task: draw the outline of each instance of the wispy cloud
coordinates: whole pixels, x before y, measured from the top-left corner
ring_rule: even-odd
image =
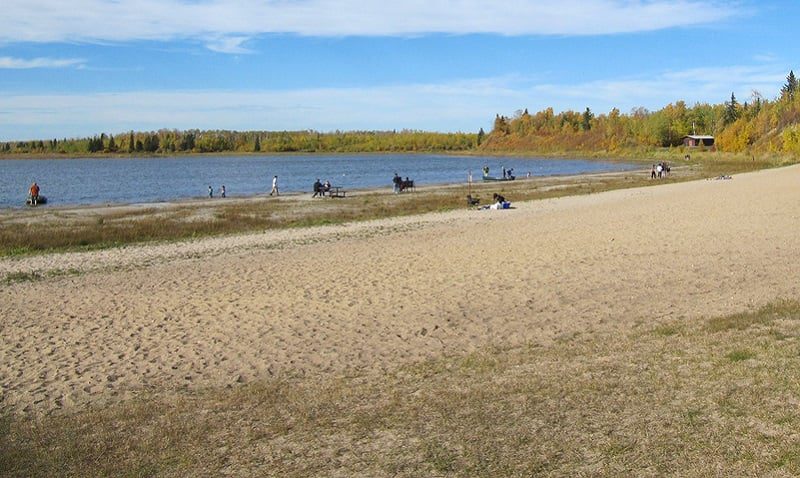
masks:
[[[714,0],[510,0],[488,3],[484,0],[406,0],[398,2],[386,2],[382,0],[119,0],[11,0],[4,3],[4,18],[14,18],[0,29],[0,42],[49,42],[82,41],[88,42],[191,39],[203,42],[215,51],[245,53],[242,43],[248,38],[271,33],[283,33],[310,36],[401,36],[434,33],[457,34],[542,35],[599,35],[647,31],[714,23],[742,13],[735,4]]]
[[[516,76],[476,79],[443,83],[379,86],[368,88],[328,88],[269,91],[148,91],[63,95],[0,95],[0,140],[84,136],[105,132],[119,133],[129,130],[156,130],[161,128],[259,130],[373,130],[406,128],[439,131],[476,131],[480,128],[489,128],[496,113],[508,115],[519,109],[528,108],[533,112],[551,106],[557,111],[570,109],[579,111],[588,106],[597,113],[604,113],[615,107],[623,111],[640,106],[655,110],[675,101],[719,103],[727,100],[732,90],[743,101],[748,99],[752,90],[758,90],[766,97],[776,96],[786,74],[780,66],[759,65],[665,71],[645,77],[617,78],[574,84],[548,84]],[[75,118],[87,119],[76,125]]]
[[[784,80],[787,73],[782,67],[771,64],[761,65],[713,67],[696,68],[677,71],[667,71],[652,75],[629,78],[611,79],[572,84],[542,84],[534,85],[531,90],[534,95],[552,98],[561,103],[573,103],[577,100],[583,101],[585,105],[601,111],[616,107],[625,110],[638,106],[660,107],[678,100],[684,100],[690,103],[699,102],[719,103],[727,100],[732,92],[743,100],[748,99],[753,91],[757,91],[768,97],[775,94]]]
[[[42,58],[25,59],[10,57],[0,57],[0,69],[25,69],[56,68],[81,67],[87,62],[82,59],[64,59]]]
[[[221,53],[238,54],[247,54],[252,53],[252,50],[244,47],[243,45],[249,38],[245,36],[233,36],[229,37],[224,37],[217,39],[207,39],[206,44],[207,48],[213,51]]]

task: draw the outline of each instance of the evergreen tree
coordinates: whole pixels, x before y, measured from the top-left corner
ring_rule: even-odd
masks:
[[[591,112],[589,108],[590,107],[587,107],[582,116],[582,121],[581,128],[585,131],[589,131],[591,128],[591,120],[592,120],[594,116]]]
[[[480,129],[477,135],[477,145],[480,145],[484,139],[485,133],[482,127]]]
[[[195,134],[186,132],[182,137],[178,148],[182,151],[192,151],[195,147]]]
[[[135,139],[133,131],[131,131],[129,135],[128,149],[128,153],[133,153],[135,149]]]
[[[256,135],[255,140],[254,148],[254,152],[259,152],[261,151],[260,136],[261,135]]]
[[[798,87],[798,82],[792,70],[791,69],[787,77],[787,81],[785,85],[781,89],[781,93],[783,98],[793,99]]]
[[[116,152],[117,150],[117,146],[113,135],[109,135],[108,148],[109,152]]]
[[[730,101],[725,103],[725,110],[723,118],[725,125],[730,124],[734,122],[738,119],[740,113],[739,110],[738,103],[733,92],[732,92]]]
[[[143,149],[145,152],[154,153],[159,149],[160,141],[158,136],[154,134],[147,134],[143,143]],[[138,143],[137,148],[138,150]]]
[[[91,137],[93,138],[88,138],[87,145],[87,151],[90,153],[94,153],[103,150],[103,142],[101,138],[97,136]]]

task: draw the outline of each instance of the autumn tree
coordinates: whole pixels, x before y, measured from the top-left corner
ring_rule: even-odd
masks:
[[[510,131],[507,119],[503,116],[497,114],[494,122],[493,133],[504,134],[508,134]]]

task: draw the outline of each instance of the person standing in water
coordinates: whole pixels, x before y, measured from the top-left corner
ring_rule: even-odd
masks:
[[[276,174],[273,178],[272,183],[272,188],[270,194],[271,197],[273,193],[277,196],[279,196],[278,186],[277,185],[278,177]]]
[[[35,183],[34,181],[29,190],[31,205],[35,206],[38,205],[39,199],[40,188],[36,182]]]

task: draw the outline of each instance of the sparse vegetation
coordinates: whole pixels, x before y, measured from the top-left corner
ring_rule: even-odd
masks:
[[[467,355],[432,360],[374,376],[287,379],[195,392],[163,392],[100,408],[33,418],[6,416],[0,423],[0,473],[4,476],[253,476],[539,476],[710,476],[797,475],[800,471],[795,431],[800,425],[800,414],[792,404],[798,400],[795,379],[800,367],[796,338],[800,337],[800,302],[781,301],[756,311],[694,323],[682,321],[640,326],[626,334],[580,334],[545,346],[536,344],[516,349],[491,348]],[[740,323],[742,317],[758,327],[720,327],[716,324]]]

